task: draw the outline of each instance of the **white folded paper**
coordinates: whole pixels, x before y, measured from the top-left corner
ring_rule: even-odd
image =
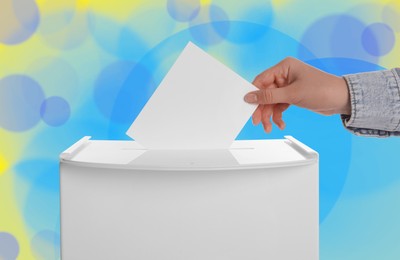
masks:
[[[245,94],[257,88],[194,44],[189,42],[127,132],[129,136],[147,149],[183,149],[187,150],[198,149],[228,149],[256,108],[256,105],[247,104],[243,99]]]

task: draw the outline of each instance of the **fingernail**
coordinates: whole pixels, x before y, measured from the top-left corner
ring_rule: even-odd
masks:
[[[270,133],[272,129],[272,126],[271,125],[268,125],[264,126],[264,129],[266,133]]]
[[[244,98],[245,101],[249,103],[256,103],[257,101],[257,95],[252,93],[248,93],[250,94],[246,94]]]

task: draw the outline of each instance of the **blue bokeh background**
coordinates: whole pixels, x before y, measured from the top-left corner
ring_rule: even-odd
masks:
[[[129,139],[125,133],[188,41],[192,41],[249,81],[259,73],[288,56],[296,57],[313,66],[338,76],[354,73],[387,69],[398,66],[400,21],[400,7],[396,1],[364,1],[328,2],[287,0],[232,2],[225,0],[202,1],[198,0],[128,1],[113,3],[85,0],[36,1],[30,0],[6,0],[0,3],[0,57],[0,106],[0,259],[60,259],[58,154],[82,137],[89,135],[96,139]],[[283,116],[287,126],[284,132],[275,127],[271,134],[264,133],[261,126],[253,126],[250,119],[236,139],[269,139],[292,135],[320,153],[320,255],[323,260],[353,260],[400,259],[400,166],[398,162],[400,142],[398,138],[377,139],[354,136],[343,127],[339,116],[323,116],[295,107],[290,107]]]

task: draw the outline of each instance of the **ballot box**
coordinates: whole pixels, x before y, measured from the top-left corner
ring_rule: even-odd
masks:
[[[294,260],[315,260],[319,258],[319,208],[318,153],[288,135],[285,139],[234,141],[230,149],[198,150],[146,150],[134,141],[90,140],[90,137],[84,137],[60,155],[61,239],[62,260],[115,259],[150,260]]]

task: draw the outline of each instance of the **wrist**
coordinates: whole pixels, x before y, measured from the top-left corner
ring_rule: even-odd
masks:
[[[337,114],[347,115],[351,115],[351,103],[349,89],[348,85],[344,77],[338,77],[338,88],[340,93],[339,97],[341,101],[340,104],[341,104],[339,108],[338,109]]]

